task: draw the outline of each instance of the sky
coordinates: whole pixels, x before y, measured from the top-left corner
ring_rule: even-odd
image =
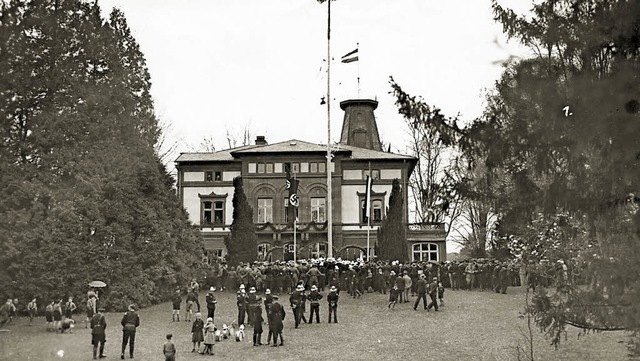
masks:
[[[228,148],[226,133],[238,134],[247,127],[253,136],[264,135],[270,143],[294,139],[327,144],[327,108],[319,103],[327,91],[327,4],[309,0],[99,0],[105,18],[114,6],[121,9],[146,58],[152,81],[152,92],[158,117],[165,128],[165,148],[173,144],[175,151],[166,158],[170,166],[180,153],[197,150],[205,138],[212,139],[217,149]],[[527,56],[529,52],[503,36],[501,26],[493,21],[489,0],[338,0],[331,3],[331,141],[339,141],[343,115],[338,103],[345,99],[366,98],[378,100],[377,121],[382,140],[395,152],[404,153],[407,135],[390,90],[389,79],[391,75],[409,94],[422,96],[427,103],[441,108],[446,115],[459,115],[462,121],[471,121],[482,113],[485,93],[491,89],[503,70],[501,62],[512,54]],[[504,0],[499,3],[508,6],[520,14],[532,7],[528,0]],[[359,61],[346,64],[339,62],[342,55],[359,48]]]

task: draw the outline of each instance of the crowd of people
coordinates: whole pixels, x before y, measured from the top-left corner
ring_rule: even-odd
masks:
[[[413,303],[413,309],[417,311],[421,301],[424,309],[437,311],[443,307],[445,287],[455,290],[492,290],[498,293],[506,293],[508,287],[519,285],[518,267],[512,263],[486,259],[474,259],[458,262],[414,262],[345,260],[337,259],[304,259],[296,262],[286,261],[242,263],[232,268],[224,262],[215,262],[202,282],[207,291],[201,308],[199,297],[202,286],[194,278],[184,291],[178,288],[172,299],[172,322],[180,322],[183,300],[185,304],[182,321],[191,322],[192,353],[213,354],[215,342],[240,332],[244,335],[244,326],[253,328],[253,346],[262,346],[263,323],[269,327],[266,344],[274,346],[283,345],[283,321],[290,307],[294,328],[298,329],[301,323],[320,323],[322,304],[326,305],[327,323],[338,323],[338,303],[340,295],[357,299],[368,293],[389,294],[387,308],[394,309],[398,303]],[[87,292],[86,303],[80,304],[86,311],[85,327],[91,328],[94,359],[105,357],[104,350],[106,322],[103,308],[99,306],[98,288]],[[65,303],[62,299],[53,300],[43,308],[48,331],[70,332],[74,325],[73,314],[80,310],[70,296]],[[216,292],[235,292],[237,317],[231,325],[218,328],[215,323]],[[136,328],[141,324],[135,305],[131,305],[121,321],[123,336],[120,357],[124,359],[126,348],[129,345],[129,357],[134,357]],[[19,308],[17,299],[9,299],[0,308],[0,323],[4,324],[12,322]],[[167,335],[163,350],[167,360],[175,359],[175,347],[172,340],[173,335]],[[39,311],[36,298],[25,306],[31,324]]]

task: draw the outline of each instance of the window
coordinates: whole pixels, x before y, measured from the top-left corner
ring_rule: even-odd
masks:
[[[371,201],[371,224],[378,223],[382,221],[384,216],[384,194],[379,195],[374,195]],[[364,224],[368,223],[365,212],[365,207],[364,194],[359,193],[360,197],[360,222]]]
[[[202,223],[205,224],[211,224],[212,222],[212,203],[214,202],[208,201],[204,201],[203,204],[203,212]]]
[[[266,173],[273,173],[274,171],[274,167],[273,163],[267,163],[266,166]]]
[[[271,245],[267,243],[262,243],[257,245],[259,246],[257,247],[258,251],[258,259],[261,260],[267,260],[271,249]]]
[[[311,221],[319,223],[326,221],[326,198],[311,198]]]
[[[317,173],[318,171],[318,163],[310,163],[310,172],[313,173]]]
[[[273,222],[273,198],[258,198],[258,223],[262,223]]]
[[[256,163],[248,163],[248,173],[256,173]]]
[[[372,216],[372,221],[375,222],[381,222],[382,220],[382,201],[380,200],[373,200],[372,203],[372,210],[371,208]]]
[[[323,173],[327,172],[326,171],[326,163],[319,163],[318,166],[318,172]]]
[[[222,179],[222,172],[220,171],[216,171],[214,177],[215,181],[221,181]]]
[[[213,181],[213,171],[206,171],[205,174],[205,180],[206,182],[210,182]]]
[[[211,264],[221,259],[222,258],[223,250],[221,249],[214,249],[210,250],[206,250],[206,260],[208,264]]]
[[[363,173],[363,179],[366,179],[368,175],[372,174],[371,175],[372,180],[376,180],[380,179],[380,170],[376,169],[372,169],[374,170],[364,170]]]
[[[291,163],[291,172],[294,173],[299,173],[300,171],[300,163]]]
[[[282,173],[283,171],[283,164],[281,163],[275,163],[274,166],[274,172],[277,173]]]
[[[288,223],[289,221],[289,216],[288,209],[289,201],[288,197],[285,197],[284,200],[284,219],[285,223]],[[300,219],[299,218],[299,209],[297,206],[295,209],[296,218]]]
[[[300,163],[300,169],[301,173],[305,173],[309,172],[309,163],[305,162],[304,163]]]
[[[214,217],[213,219],[215,224],[224,224],[224,202],[222,201],[216,201],[214,202],[214,206],[213,213]]]
[[[210,227],[214,225],[225,225],[225,205],[228,194],[216,194],[212,192],[209,194],[198,194],[201,206],[201,224]]]
[[[434,261],[438,262],[439,260],[438,249],[438,245],[434,243],[417,243],[413,245],[413,261]]]
[[[263,163],[258,163],[257,166],[257,172],[261,174],[265,173],[265,164]]]

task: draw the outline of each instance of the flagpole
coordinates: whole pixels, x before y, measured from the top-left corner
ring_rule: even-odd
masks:
[[[296,231],[297,227],[297,217],[294,217],[293,239],[294,243],[293,242],[294,246],[293,259],[294,263],[297,262],[297,235]],[[295,215],[295,211],[294,209],[294,213]]]
[[[371,221],[370,223],[371,217],[371,205],[369,204],[367,208],[368,209],[367,220],[367,254],[366,252],[367,258],[367,262],[371,261],[370,260],[370,235]],[[369,197],[368,202],[371,203],[371,197],[372,189],[370,189],[369,183],[369,179],[367,179],[367,186],[366,184],[367,189],[366,191],[369,195]],[[371,169],[371,164],[370,162],[368,163],[369,167],[369,178],[373,179],[372,178]]]
[[[327,161],[326,171],[327,173],[327,205],[328,209],[327,226],[327,257],[329,258],[333,257],[332,223],[332,184],[331,157],[330,114],[330,106],[331,102],[330,89],[330,66],[331,62],[330,49],[330,23],[331,25],[330,16],[331,13],[330,8],[331,0],[327,0],[328,19],[327,26],[327,155],[326,153]]]
[[[357,79],[358,91],[358,98],[360,98],[360,93],[361,89],[360,84],[360,65],[359,67],[360,61],[358,61],[357,67],[358,75]],[[357,49],[359,55],[359,43],[357,43]]]

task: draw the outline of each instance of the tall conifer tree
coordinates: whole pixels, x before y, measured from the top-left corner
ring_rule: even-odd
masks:
[[[387,260],[396,260],[404,262],[408,259],[407,254],[406,226],[403,215],[403,202],[402,191],[398,179],[394,179],[392,185],[392,189],[389,200],[389,205],[387,213],[381,225],[378,230],[378,242],[376,250],[378,259]]]
[[[234,186],[233,207],[233,219],[231,227],[231,234],[225,238],[225,245],[228,251],[227,260],[230,264],[235,265],[241,262],[254,262],[257,258],[257,241],[253,219],[253,210],[248,201],[244,191],[242,177],[236,177],[233,181]]]

